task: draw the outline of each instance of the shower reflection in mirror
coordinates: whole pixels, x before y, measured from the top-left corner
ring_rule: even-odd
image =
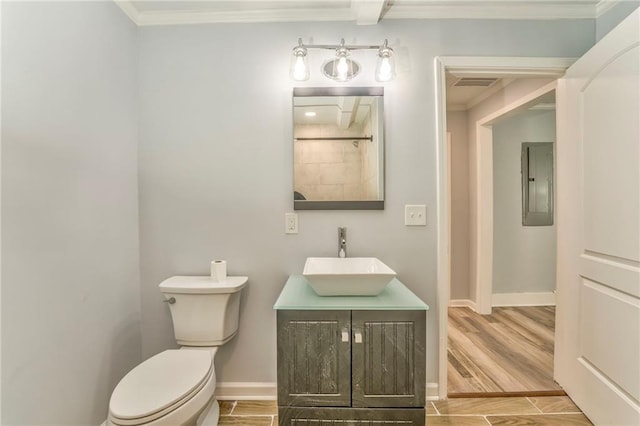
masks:
[[[383,136],[383,99],[382,88],[295,88],[293,102],[294,130],[294,209],[384,209]]]

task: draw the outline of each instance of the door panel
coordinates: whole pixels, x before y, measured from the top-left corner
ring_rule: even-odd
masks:
[[[277,312],[278,328],[278,401],[280,405],[317,406],[349,406],[351,402],[351,354],[349,337],[350,323],[350,311],[288,311],[282,310]]]
[[[582,276],[596,282],[605,282],[611,287],[619,291],[636,297],[640,297],[640,269],[632,264],[621,264],[619,260],[611,260],[588,254],[581,254],[580,259],[579,267]]]
[[[424,384],[425,368],[425,351],[424,347],[426,315],[424,311],[352,311],[353,340],[352,349],[353,363],[353,407],[424,407],[424,387],[417,384]]]
[[[581,344],[581,358],[586,362],[597,368],[610,383],[640,401],[640,347],[637,340],[640,335],[640,325],[638,321],[640,317],[640,300],[594,282],[587,280],[583,280],[581,303],[581,309],[580,334],[583,338]],[[619,324],[627,324],[622,328]],[[601,344],[606,341],[606,345]]]
[[[581,92],[583,146],[584,194],[584,250],[640,262],[640,239],[628,237],[640,235],[640,222],[637,215],[640,210],[640,193],[637,189],[640,181],[640,169],[638,165],[640,154],[640,130],[638,113],[640,100],[640,47],[636,45],[615,55],[597,72],[591,75]]]
[[[636,10],[573,65],[558,82],[557,99],[558,142],[557,147],[558,236],[556,349],[554,374],[556,379],[594,424],[623,426],[640,424],[640,284],[640,119],[640,10]]]

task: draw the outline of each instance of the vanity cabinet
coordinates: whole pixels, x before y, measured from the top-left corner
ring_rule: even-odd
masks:
[[[413,296],[415,305],[406,305],[383,296],[365,297],[318,297],[314,293],[304,294],[316,302],[301,306],[283,304],[282,298],[276,303],[277,315],[277,362],[279,425],[311,425],[316,420],[322,420],[322,425],[343,424],[356,425],[379,421],[387,425],[425,425],[425,377],[426,305],[395,279],[396,284],[386,291],[401,290],[400,294]],[[296,280],[298,287],[307,285],[305,281]]]

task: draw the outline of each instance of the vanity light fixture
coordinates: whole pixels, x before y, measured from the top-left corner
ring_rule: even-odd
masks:
[[[298,81],[304,81],[309,79],[310,73],[307,59],[308,49],[322,49],[335,51],[335,58],[324,62],[321,69],[322,73],[329,78],[339,82],[344,82],[348,81],[357,75],[361,68],[357,62],[349,58],[351,50],[378,50],[378,59],[375,74],[375,80],[382,82],[392,81],[395,76],[395,66],[393,56],[393,49],[389,47],[386,39],[383,45],[345,45],[344,38],[339,45],[306,45],[302,43],[302,39],[298,38],[298,46],[293,48],[293,54],[291,64],[290,75],[293,80]]]

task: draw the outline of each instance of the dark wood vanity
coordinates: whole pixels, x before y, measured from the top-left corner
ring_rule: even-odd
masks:
[[[426,312],[429,307],[395,278],[378,296],[321,297],[316,295],[302,276],[291,276],[274,307],[277,311],[277,364],[279,425],[357,425],[361,424],[408,425],[425,425],[425,372]]]

